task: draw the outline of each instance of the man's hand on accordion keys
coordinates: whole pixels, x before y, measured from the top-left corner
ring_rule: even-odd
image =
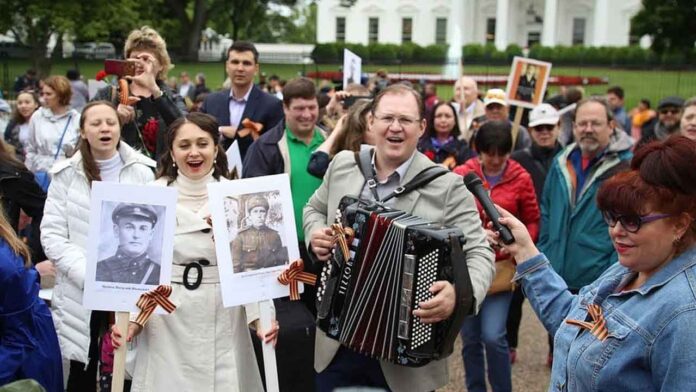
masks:
[[[331,253],[334,246],[334,237],[332,229],[329,227],[325,227],[323,228],[317,229],[311,233],[310,237],[310,241],[311,249],[319,260],[324,262],[330,259]]]
[[[419,317],[421,322],[426,323],[436,323],[448,319],[454,311],[455,307],[456,299],[454,286],[449,281],[435,281],[430,288],[430,292],[433,293],[434,297],[424,302],[418,303],[419,309],[413,311],[413,315]]]

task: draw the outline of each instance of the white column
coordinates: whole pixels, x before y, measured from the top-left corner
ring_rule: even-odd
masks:
[[[541,42],[543,46],[556,46],[556,36],[557,16],[558,0],[545,0],[544,14],[543,18],[543,23],[542,38]]]
[[[496,17],[495,40],[495,45],[498,50],[505,50],[508,44],[509,2],[509,0],[497,0]]]
[[[609,21],[608,8],[608,0],[594,0],[594,21],[593,38],[592,42],[593,46],[601,46],[606,44],[608,40],[607,35]]]

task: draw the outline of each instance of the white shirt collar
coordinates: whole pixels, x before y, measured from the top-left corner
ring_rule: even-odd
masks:
[[[248,101],[248,99],[253,88],[253,83],[252,83],[249,88],[247,92],[245,94],[242,99],[238,99],[235,97],[234,96],[234,89],[232,88],[230,89],[230,93],[229,95],[230,99],[237,101],[241,101],[244,102]]]

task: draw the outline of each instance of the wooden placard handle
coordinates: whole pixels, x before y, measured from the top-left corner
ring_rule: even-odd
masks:
[[[116,325],[120,332],[124,341],[123,342],[120,347],[114,350],[114,356],[111,391],[114,392],[122,392],[123,390],[125,375],[125,367],[126,353],[128,345],[125,341],[128,334],[130,312],[115,312],[115,319]]]
[[[279,392],[279,387],[275,350],[275,349],[272,343],[264,343],[262,338],[262,343],[266,389],[267,392]],[[273,313],[272,300],[259,302],[260,310],[260,323],[261,331],[269,331],[272,327]]]

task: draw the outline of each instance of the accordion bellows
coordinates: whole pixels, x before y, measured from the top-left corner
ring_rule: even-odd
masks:
[[[317,326],[330,337],[338,340],[346,347],[370,357],[412,367],[422,366],[433,360],[444,358],[451,353],[460,322],[450,319],[434,324],[424,324],[412,313],[421,303],[433,297],[429,287],[437,280],[453,280],[453,263],[462,263],[465,271],[465,260],[461,245],[464,240],[460,229],[436,224],[412,215],[376,204],[369,205],[350,197],[344,197],[339,206],[336,229],[339,237],[331,259],[323,268],[317,293]]]

